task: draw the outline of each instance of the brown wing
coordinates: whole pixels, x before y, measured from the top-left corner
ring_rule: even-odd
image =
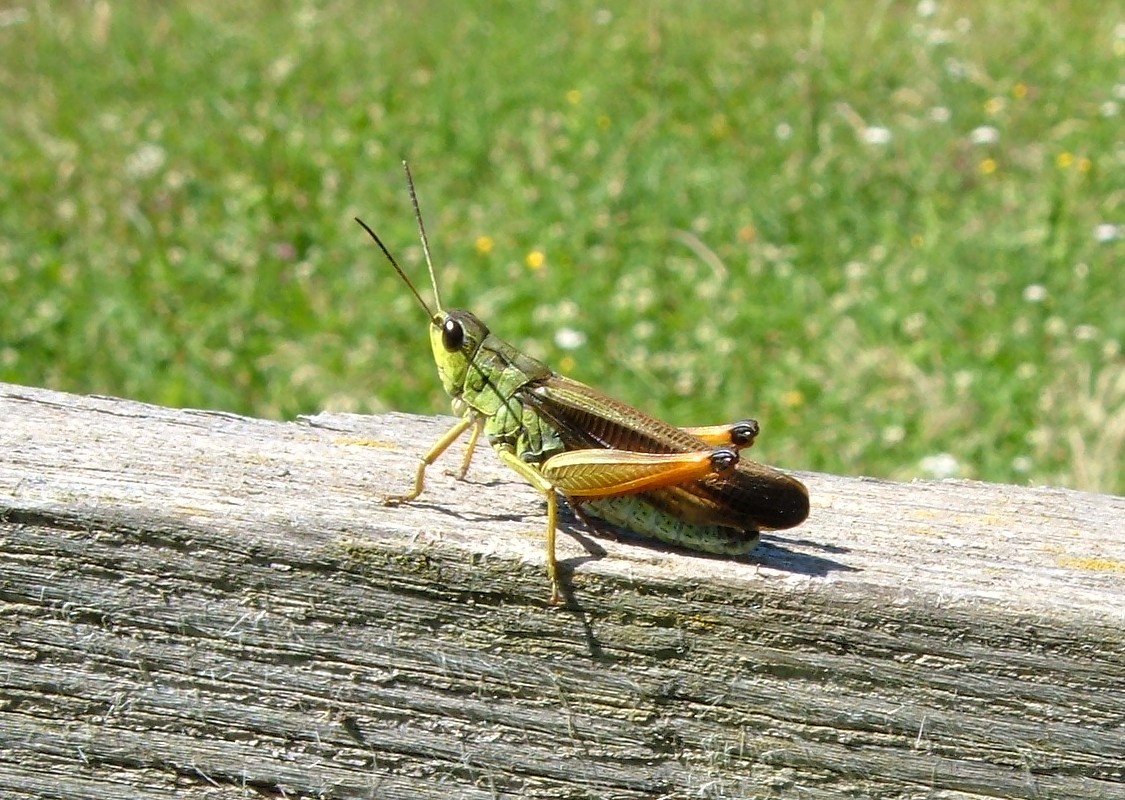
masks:
[[[568,450],[592,448],[657,453],[680,453],[714,449],[695,436],[601,393],[582,383],[556,375],[521,389],[521,399],[534,407],[556,430]],[[649,491],[642,494],[648,501],[679,518],[698,524],[716,524],[742,530],[781,529],[798,525],[807,518],[809,508],[808,491],[801,482],[778,470],[743,458],[734,472],[678,486]]]

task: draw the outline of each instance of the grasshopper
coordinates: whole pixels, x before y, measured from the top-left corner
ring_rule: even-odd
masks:
[[[752,445],[761,428],[752,418],[727,425],[687,428],[675,427],[579,382],[563,376],[494,335],[482,321],[466,310],[446,310],[442,303],[411,172],[403,163],[437,309],[432,309],[373,230],[357,218],[427,313],[431,346],[440,379],[460,420],[421,457],[411,492],[384,498],[388,506],[413,501],[423,492],[426,471],[466,430],[471,433],[457,478],[464,478],[482,432],[503,462],[544,495],[547,503],[546,558],[552,605],[558,602],[561,589],[555,549],[559,496],[565,497],[577,516],[597,531],[591,516],[636,534],[690,550],[730,556],[748,553],[756,547],[761,529],[785,529],[801,524],[809,513],[808,491],[800,481],[776,469],[741,458],[739,451]]]

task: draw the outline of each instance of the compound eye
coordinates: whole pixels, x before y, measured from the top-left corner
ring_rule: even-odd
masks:
[[[465,335],[463,326],[460,322],[451,318],[447,318],[443,325],[442,332],[442,342],[445,349],[449,352],[456,352],[460,350],[464,342]]]

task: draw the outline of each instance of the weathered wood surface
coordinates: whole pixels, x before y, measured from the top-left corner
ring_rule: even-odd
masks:
[[[68,798],[225,797],[444,798],[1118,798],[1125,795],[1125,499],[959,481],[904,484],[805,473],[814,508],[804,527],[768,537],[751,564],[696,557],[630,543],[561,536],[561,553],[572,590],[569,608],[549,608],[543,556],[543,502],[484,451],[463,484],[435,469],[427,495],[411,506],[385,509],[377,498],[409,483],[419,453],[448,425],[448,419],[322,415],[291,424],[0,385],[0,795]]]

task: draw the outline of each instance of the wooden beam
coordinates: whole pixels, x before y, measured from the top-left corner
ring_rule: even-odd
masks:
[[[749,563],[707,558],[588,536],[576,522],[559,543],[572,602],[565,609],[547,606],[542,499],[483,450],[465,483],[434,469],[428,491],[411,506],[384,508],[379,497],[408,486],[420,453],[452,423],[447,418],[323,414],[287,424],[0,384],[0,795],[115,798],[324,797],[343,798],[728,798],[740,797],[1125,798],[1125,499],[1065,490],[953,481],[909,483],[804,473],[814,505],[806,525],[769,536]]]

